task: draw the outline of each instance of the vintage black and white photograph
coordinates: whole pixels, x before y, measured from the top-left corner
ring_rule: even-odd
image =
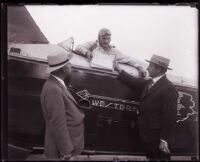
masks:
[[[135,161],[176,160],[180,161],[187,160],[199,160],[199,136],[198,69],[198,10],[196,6],[191,4],[176,5],[142,4],[94,4],[88,5],[44,4],[7,5],[7,89],[7,122],[8,160],[23,161],[33,160],[38,161],[46,160],[77,161]]]

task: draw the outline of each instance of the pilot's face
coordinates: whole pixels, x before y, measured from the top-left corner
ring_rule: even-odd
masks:
[[[99,42],[101,47],[105,49],[109,47],[111,40],[111,36],[109,35],[105,35],[103,36],[99,36]]]

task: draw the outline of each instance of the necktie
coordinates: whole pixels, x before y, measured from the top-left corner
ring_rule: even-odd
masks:
[[[150,89],[153,85],[154,82],[153,79],[150,79],[149,81],[148,90],[150,90]]]

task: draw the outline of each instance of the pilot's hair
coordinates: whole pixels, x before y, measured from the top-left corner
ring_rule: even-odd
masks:
[[[98,36],[98,37],[102,36],[106,36],[107,35],[111,36],[111,31],[110,30],[106,28],[103,28],[99,31]]]

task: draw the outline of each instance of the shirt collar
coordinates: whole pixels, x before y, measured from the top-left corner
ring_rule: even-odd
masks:
[[[153,82],[153,84],[154,84],[166,74],[163,74],[154,78],[152,78]]]
[[[51,75],[55,78],[65,87],[66,87],[64,81],[58,77],[52,74]]]
[[[111,45],[109,45],[109,46],[106,50],[101,47],[99,42],[100,41],[96,40],[97,44],[97,47],[104,51],[109,51],[113,48],[115,48],[115,46]]]

